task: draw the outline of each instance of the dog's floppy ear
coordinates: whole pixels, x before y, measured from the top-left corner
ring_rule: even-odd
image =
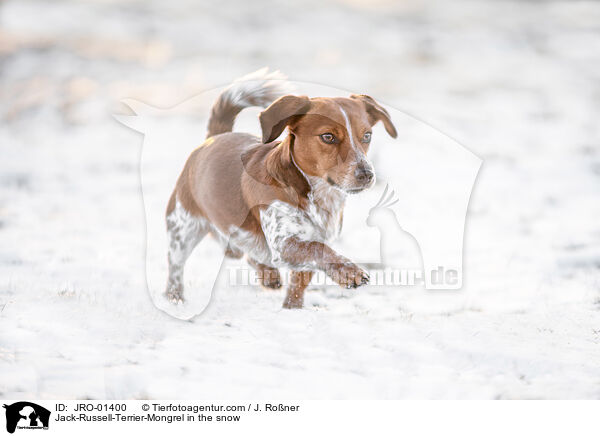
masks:
[[[389,114],[386,109],[377,103],[372,97],[365,95],[352,94],[350,98],[361,101],[365,104],[367,113],[370,119],[372,125],[376,124],[378,121],[382,121],[387,132],[392,138],[397,138],[397,132],[395,127],[392,122]]]
[[[294,135],[290,135],[269,152],[266,158],[266,167],[268,175],[274,179],[277,183],[283,187],[292,187],[303,196],[307,195],[310,190],[310,187],[307,180],[296,165],[292,161],[292,156],[293,144],[295,139]]]
[[[294,117],[306,114],[310,107],[310,99],[306,96],[300,96],[288,95],[279,98],[275,101],[261,113],[259,117],[262,130],[262,139],[263,143],[268,143],[273,141],[279,136]]]

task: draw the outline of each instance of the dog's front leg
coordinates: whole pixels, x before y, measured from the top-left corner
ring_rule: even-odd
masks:
[[[284,302],[283,307],[288,309],[297,308],[303,308],[304,292],[309,284],[314,273],[313,271],[290,271],[290,282]]]
[[[296,237],[288,237],[282,244],[280,256],[282,260],[293,268],[296,267],[303,270],[322,270],[334,281],[344,287],[349,288],[354,288],[368,283],[369,279],[368,273],[348,259],[336,252],[324,243],[317,241],[305,241],[301,240]]]
[[[276,266],[286,266],[292,269],[292,282],[289,288],[284,307],[302,307],[303,294],[312,277],[312,272],[316,270],[322,270],[337,283],[346,288],[354,288],[368,283],[369,279],[368,273],[343,256],[340,255],[327,245],[315,239],[314,225],[306,215],[295,207],[286,203],[276,201],[267,208],[261,211],[261,224],[272,258],[272,263]]]

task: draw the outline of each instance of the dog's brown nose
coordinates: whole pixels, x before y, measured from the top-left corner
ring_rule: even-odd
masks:
[[[360,166],[355,170],[355,174],[354,174],[357,181],[362,184],[366,184],[370,183],[373,179],[374,175],[373,171],[368,168],[367,168]]]

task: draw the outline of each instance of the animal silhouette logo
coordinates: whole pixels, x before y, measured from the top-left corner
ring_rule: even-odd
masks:
[[[377,203],[369,211],[366,221],[367,226],[376,228],[379,233],[379,259],[375,265],[384,268],[391,268],[404,277],[409,274],[418,278],[423,278],[423,270],[422,257],[417,240],[409,233],[403,229],[393,206],[399,205],[400,200],[395,194],[394,190],[387,183],[383,192]]]
[[[362,265],[383,265],[395,268],[421,271],[425,289],[460,289],[462,285],[462,256],[464,231],[470,197],[482,160],[453,139],[409,115],[388,106],[398,131],[398,137],[394,139],[378,134],[377,146],[370,152],[377,176],[376,184],[370,190],[348,197],[343,217],[344,229],[351,228],[351,233],[341,233],[341,238],[354,253],[344,252]],[[205,238],[194,249],[185,265],[186,274],[177,275],[185,278],[184,287],[189,290],[184,304],[174,304],[164,297],[167,280],[167,252],[173,241],[168,241],[165,226],[165,208],[175,182],[191,150],[195,149],[206,135],[206,123],[197,114],[205,114],[225,88],[221,87],[202,93],[170,109],[158,109],[134,100],[123,100],[134,115],[115,115],[116,119],[144,136],[140,162],[141,181],[146,221],[146,274],[148,289],[155,305],[172,316],[182,319],[189,319],[203,312],[211,301],[225,263],[240,256],[228,238]],[[325,96],[342,95],[343,91],[315,84],[286,82],[290,88],[301,89],[303,94]],[[257,111],[246,110],[236,122],[235,131],[254,132],[257,128]],[[273,287],[279,287],[280,277],[263,270]],[[248,176],[254,178],[240,156],[240,160],[230,165],[243,165]],[[266,79],[281,82],[282,78],[273,76]],[[258,78],[249,76],[249,82]],[[178,221],[167,225],[183,224]]]
[[[22,401],[24,402],[17,402],[10,405],[4,405],[6,417],[6,429],[10,434],[14,433],[16,429],[48,429],[49,425],[49,420],[51,412],[45,408],[34,403]]]

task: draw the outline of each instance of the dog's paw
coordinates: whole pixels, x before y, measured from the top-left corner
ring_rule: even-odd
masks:
[[[347,288],[356,288],[366,284],[369,282],[370,278],[369,274],[364,270],[351,262],[347,262],[343,264],[332,264],[328,270],[328,275],[337,283],[341,286]]]
[[[277,290],[281,288],[282,284],[280,274],[277,269],[272,269],[267,270],[265,269],[259,273],[259,278],[261,279],[261,283],[263,287],[269,290]]]
[[[287,296],[285,300],[284,299],[283,308],[286,309],[302,309],[303,307],[303,298],[296,298],[288,296]]]
[[[182,304],[185,302],[183,295],[183,293],[177,290],[171,289],[167,291],[166,291],[164,295],[167,300],[171,303],[175,305]]]

